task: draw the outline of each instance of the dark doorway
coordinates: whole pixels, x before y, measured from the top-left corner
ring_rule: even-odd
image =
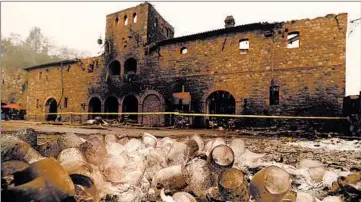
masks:
[[[124,74],[126,74],[130,72],[133,72],[135,74],[137,71],[137,62],[134,58],[130,58],[126,60],[124,64]]]
[[[99,98],[95,97],[93,97],[89,102],[88,112],[91,113],[97,113],[101,112],[101,102]],[[93,119],[97,116],[98,116],[100,115],[90,114],[89,115],[89,119]]]
[[[48,121],[55,121],[57,116],[57,101],[53,98],[49,98],[46,102],[45,107],[46,105],[46,113],[56,113],[54,114],[47,114],[46,119]]]
[[[107,113],[118,113],[118,102],[117,98],[113,97],[108,97],[105,102],[104,107],[104,112]],[[112,114],[110,115],[106,115],[104,116],[108,119],[117,119],[118,117],[118,115],[116,114]]]
[[[123,109],[122,107],[123,112],[138,112],[138,102],[137,98],[133,95],[129,95],[124,99],[123,104]],[[126,115],[122,117],[124,118],[122,119],[126,118],[131,120],[132,121],[137,122],[138,119],[138,115]]]
[[[116,60],[114,60],[114,61],[110,63],[109,68],[110,74],[113,75],[120,75],[120,62]]]
[[[233,96],[229,93],[226,91],[216,91],[214,92],[208,96],[207,101],[208,109],[208,113],[213,114],[235,114],[235,100]]]

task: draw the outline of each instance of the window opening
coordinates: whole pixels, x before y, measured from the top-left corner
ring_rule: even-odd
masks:
[[[299,32],[292,32],[294,33],[289,33],[287,37],[287,48],[299,48],[300,39],[299,38]]]
[[[239,41],[239,46],[240,54],[247,54],[249,49],[249,41],[248,39],[244,39]]]

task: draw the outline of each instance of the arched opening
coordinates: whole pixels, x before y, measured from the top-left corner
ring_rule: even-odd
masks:
[[[124,17],[124,25],[127,25],[128,23],[128,19],[126,14]]]
[[[134,58],[130,58],[126,60],[124,64],[124,74],[127,74],[131,72],[136,73],[137,69],[137,62]]]
[[[123,104],[122,111],[125,112],[138,112],[138,102],[137,98],[133,95],[129,95],[124,99]],[[137,122],[138,118],[138,116],[136,115],[123,115],[123,120],[126,119],[136,122]]]
[[[117,98],[113,97],[108,97],[105,102],[104,107],[104,112],[107,113],[118,113],[118,104],[119,106]],[[118,115],[116,114],[112,114],[110,115],[106,115],[104,116],[108,119],[117,119]]]
[[[95,97],[93,97],[89,102],[88,112],[91,113],[97,113],[101,112],[101,100],[99,98]],[[89,119],[93,119],[97,116],[98,116],[100,115],[90,114],[89,117]]]
[[[57,116],[57,101],[53,98],[49,98],[46,102],[45,107],[46,113],[53,113],[51,114],[47,114],[46,119],[48,121],[55,121]],[[56,114],[53,114],[54,113]]]
[[[234,98],[229,92],[220,90],[221,91],[216,91],[209,95],[207,99],[208,111],[208,113],[213,114],[235,114],[235,100]]]
[[[188,51],[186,47],[182,47],[180,50],[181,55],[182,54],[186,54]]]
[[[113,75],[120,75],[120,62],[116,60],[114,60],[114,61],[110,63],[109,68],[110,74]]]
[[[137,14],[135,13],[133,13],[133,23],[136,23],[137,21]]]

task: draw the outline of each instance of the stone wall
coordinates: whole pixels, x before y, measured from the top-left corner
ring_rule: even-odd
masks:
[[[69,71],[58,66],[34,69],[29,72],[29,113],[44,113],[46,100],[53,96],[60,103],[59,111],[68,112],[88,112],[90,98],[98,97],[102,104],[100,111],[104,111],[106,101],[110,97],[115,97],[118,102],[118,112],[122,112],[125,98],[130,95],[136,98],[139,112],[157,110],[172,111],[173,93],[180,92],[182,84],[185,91],[190,92],[192,98],[191,110],[195,112],[207,113],[208,109],[206,100],[212,92],[220,90],[229,92],[235,98],[235,113],[302,115],[312,111],[318,115],[338,115],[341,111],[341,105],[345,92],[345,49],[347,14],[331,15],[324,17],[271,24],[257,24],[218,30],[173,39],[174,29],[155,10],[148,2],[132,8],[108,15],[106,28],[105,51],[103,55],[96,58],[88,58],[70,65]],[[138,122],[150,125],[162,125],[167,121],[163,115],[158,118],[147,116],[138,116]],[[295,31],[299,32],[300,42],[299,48],[287,48],[287,35]],[[279,86],[279,105],[270,105],[270,87],[272,79],[274,84]],[[128,59],[136,60],[136,71],[134,75],[127,75],[124,70]],[[120,62],[120,74],[112,75],[108,68],[115,60]],[[241,55],[238,43],[243,39],[249,39],[249,49]],[[93,61],[98,61],[98,65],[90,73],[86,70]],[[68,97],[68,107],[64,109],[62,105],[64,97]],[[124,15],[128,15],[128,24],[124,25]],[[133,13],[137,14],[137,22],[133,23]],[[181,54],[181,48],[187,48],[187,54]],[[40,71],[44,72],[43,79],[38,79]],[[154,26],[155,17],[158,19],[158,26]],[[247,111],[245,111],[245,98],[248,102]],[[162,25],[170,32],[162,32]],[[37,98],[41,106],[36,107]],[[204,123],[201,119],[196,123]],[[319,110],[306,110],[311,108]],[[273,36],[268,33],[274,32]]]

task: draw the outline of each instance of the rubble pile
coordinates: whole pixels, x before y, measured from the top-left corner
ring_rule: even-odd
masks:
[[[2,183],[2,201],[9,201],[105,201],[128,202],[149,201],[182,202],[232,201],[239,202],[317,202],[360,201],[361,195],[361,172],[359,168],[354,168],[347,171],[332,169],[320,162],[310,159],[303,159],[294,166],[267,160],[266,155],[252,152],[246,146],[244,140],[237,138],[227,140],[219,137],[205,142],[198,134],[180,141],[167,137],[159,139],[148,133],[144,133],[141,139],[113,135],[99,136],[94,136],[84,139],[74,134],[60,135],[55,143],[37,144],[35,130],[26,129],[13,136],[7,135],[1,137]]]

